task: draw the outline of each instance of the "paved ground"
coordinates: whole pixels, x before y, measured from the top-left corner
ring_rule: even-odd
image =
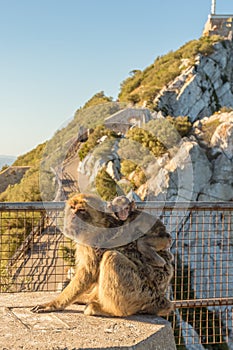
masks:
[[[0,294],[0,350],[43,350],[112,349],[174,350],[176,349],[172,332],[169,324],[161,318],[157,318],[150,316],[134,316],[127,318],[110,318],[83,316],[83,306],[73,305],[63,312],[38,314],[34,314],[30,310],[32,306],[52,299],[57,293],[36,292],[38,293],[30,293]]]

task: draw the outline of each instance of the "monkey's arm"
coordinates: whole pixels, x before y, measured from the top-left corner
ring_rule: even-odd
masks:
[[[57,310],[62,310],[74,302],[81,295],[85,292],[89,290],[92,285],[96,282],[98,274],[98,265],[97,258],[94,252],[91,252],[91,248],[87,248],[85,256],[82,259],[77,265],[76,269],[76,273],[74,277],[64,290],[52,301],[44,304],[38,305],[32,308],[31,311],[38,313],[45,312],[49,312]]]
[[[32,308],[31,311],[39,313],[42,312],[49,312],[57,310],[57,311],[62,310],[72,303],[88,288],[90,288],[91,284],[92,284],[92,280],[88,274],[83,270],[78,271],[78,272],[67,286],[55,299],[50,302],[43,304],[38,305]]]

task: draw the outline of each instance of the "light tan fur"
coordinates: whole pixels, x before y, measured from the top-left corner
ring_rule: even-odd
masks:
[[[77,259],[75,276],[59,296],[50,302],[40,305],[35,306],[32,310],[34,312],[46,312],[58,310],[62,310],[74,302],[81,302],[88,303],[84,311],[85,315],[124,316],[128,316],[137,313],[150,313],[163,316],[169,313],[173,308],[172,303],[166,298],[165,293],[173,274],[172,262],[173,256],[167,249],[171,242],[171,237],[166,231],[162,223],[158,219],[148,234],[129,244],[118,248],[110,249],[104,249],[96,248],[86,245],[77,244],[76,255]],[[82,215],[94,225],[98,219],[98,225],[109,226],[113,225],[117,226],[120,222],[114,222],[112,216],[101,211],[96,214],[92,207],[90,211],[90,203],[93,199],[91,195],[78,194],[72,199],[68,201],[66,211],[66,223],[73,226],[73,230],[78,221],[75,220],[75,215]],[[155,267],[155,262],[151,263],[151,256],[147,257],[147,252],[148,246],[153,248],[165,263],[159,267]]]

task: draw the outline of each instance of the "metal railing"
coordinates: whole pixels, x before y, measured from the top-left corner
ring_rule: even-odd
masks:
[[[162,220],[173,237],[172,251],[174,255],[174,276],[169,293],[177,308],[169,320],[172,322],[176,339],[177,348],[187,348],[204,349],[204,344],[221,344],[227,349],[227,343],[233,345],[233,203],[202,203],[198,202],[184,203],[166,203],[150,202],[145,204],[137,203],[138,207],[144,207]],[[0,203],[0,292],[41,291],[52,291],[61,289],[70,275],[70,269],[74,263],[74,243],[62,235],[64,202],[51,202],[47,203]]]

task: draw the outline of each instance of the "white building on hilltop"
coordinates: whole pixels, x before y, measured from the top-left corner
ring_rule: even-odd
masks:
[[[233,36],[233,14],[217,14],[216,11],[216,0],[212,0],[211,12],[205,25],[204,31],[203,32],[203,36],[206,36],[219,35],[227,39],[232,40]]]

